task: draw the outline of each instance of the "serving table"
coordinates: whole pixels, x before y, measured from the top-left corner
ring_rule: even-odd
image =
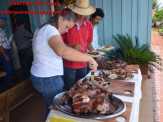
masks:
[[[134,77],[132,79],[126,80],[119,80],[119,83],[134,83],[134,91],[133,95],[128,95],[133,93],[125,93],[127,94],[117,92],[116,94],[112,94],[115,96],[119,98],[125,102],[126,106],[126,111],[122,114],[116,117],[102,120],[97,120],[85,119],[71,116],[61,112],[59,110],[55,109],[51,110],[47,118],[46,122],[51,122],[50,119],[52,117],[57,117],[61,118],[70,119],[79,122],[94,122],[98,121],[109,122],[109,121],[114,122],[138,122],[139,118],[139,108],[140,100],[142,96],[141,87],[142,77],[140,69],[139,68],[137,73],[133,73]],[[99,76],[98,75],[100,71],[96,71],[95,76]],[[85,77],[89,77],[91,75],[90,73]],[[130,87],[128,91],[132,91]],[[125,91],[121,90],[119,91],[123,92]],[[116,87],[115,85],[114,87]]]

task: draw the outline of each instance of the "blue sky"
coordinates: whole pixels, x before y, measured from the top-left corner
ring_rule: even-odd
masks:
[[[158,3],[162,4],[160,5],[160,9],[161,7],[163,10],[163,0],[158,0]]]

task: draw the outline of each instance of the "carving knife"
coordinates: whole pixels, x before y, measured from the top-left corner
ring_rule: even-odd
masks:
[[[94,85],[94,72],[91,72],[91,83],[93,90],[95,86]]]

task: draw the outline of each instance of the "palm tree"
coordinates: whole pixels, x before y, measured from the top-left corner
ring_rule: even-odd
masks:
[[[153,0],[152,3],[152,8],[154,11],[158,11],[161,4],[157,2],[159,1],[157,0]]]

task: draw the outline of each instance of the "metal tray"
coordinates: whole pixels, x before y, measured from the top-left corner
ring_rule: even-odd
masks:
[[[113,113],[114,114],[106,115],[101,115],[90,113],[77,115],[74,111],[73,113],[72,109],[71,104],[67,104],[63,106],[63,105],[60,104],[60,100],[64,94],[66,92],[63,92],[59,94],[54,97],[54,104],[57,109],[63,112],[72,116],[83,118],[96,119],[105,119],[114,117],[119,115],[125,112],[126,108],[126,106],[124,102],[118,98],[114,96],[112,98],[111,104],[116,108]]]

